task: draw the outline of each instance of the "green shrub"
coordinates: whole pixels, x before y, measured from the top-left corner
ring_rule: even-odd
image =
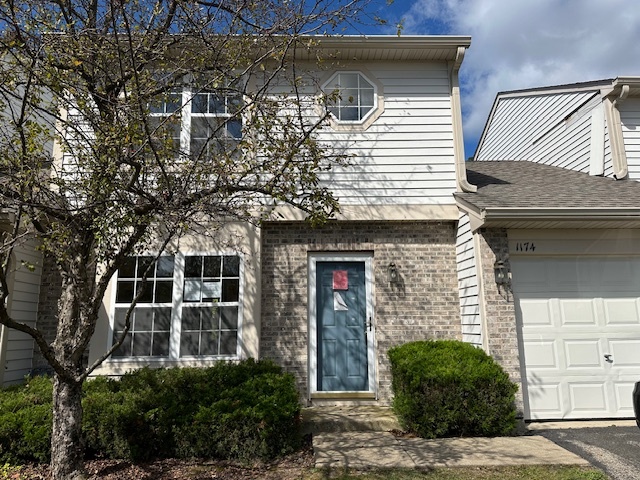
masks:
[[[508,376],[496,362],[482,350],[466,343],[450,340],[413,342],[390,349],[388,354],[391,362],[393,396],[393,406],[403,427],[407,430],[425,438],[432,438],[456,436],[495,436],[513,434],[516,424],[516,413],[514,403],[517,386],[509,380]]]
[[[50,379],[45,377],[35,377],[27,379],[24,385],[10,387],[0,392],[0,463],[45,462],[49,461],[50,455],[50,444],[52,420],[52,384]]]
[[[296,449],[300,446],[298,396],[293,377],[271,362],[250,360],[237,363],[221,362],[210,368],[178,368],[154,370],[146,368],[124,375],[120,381],[98,379],[87,383],[83,405],[85,413],[83,428],[88,454],[139,461],[157,457],[270,458]]]
[[[237,363],[221,362],[210,368],[176,368],[155,370],[144,368],[124,375],[120,381],[99,377],[85,383],[83,395],[83,438],[88,456],[125,459],[136,461],[166,457],[253,458],[270,458],[298,449],[301,441],[299,426],[300,407],[293,377],[271,362],[247,360]],[[25,384],[0,391],[0,463],[49,462],[52,418],[52,383],[50,378],[38,377],[27,380]]]
[[[293,377],[276,373],[265,373],[238,384],[232,388],[221,391],[220,398],[207,405],[200,405],[191,422],[183,425],[176,435],[178,443],[177,455],[183,457],[234,458],[246,459],[253,458],[272,458],[292,451],[300,446],[299,411],[298,397]]]

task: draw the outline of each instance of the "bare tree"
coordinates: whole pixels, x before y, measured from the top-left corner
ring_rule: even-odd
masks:
[[[300,78],[296,73],[297,52],[315,49],[315,35],[359,19],[367,0],[23,0],[0,0],[0,206],[15,219],[14,228],[3,233],[0,285],[2,301],[10,295],[8,277],[13,246],[27,238],[36,238],[43,253],[54,260],[63,281],[55,340],[49,345],[40,330],[10,318],[5,301],[0,302],[0,323],[31,335],[54,372],[54,405],[51,466],[54,479],[83,478],[81,440],[81,386],[89,374],[117,348],[127,332],[132,303],[124,330],[117,343],[90,366],[83,362],[109,281],[125,260],[152,241],[164,246],[198,222],[248,221],[258,224],[274,201],[293,205],[306,212],[311,221],[322,222],[338,208],[335,198],[318,182],[318,173],[345,159],[316,140],[316,132],[326,119],[321,115],[309,115],[309,103],[298,93]],[[192,126],[188,139],[180,130],[181,119],[188,110],[218,113],[213,120]],[[282,96],[272,93],[275,81]]]

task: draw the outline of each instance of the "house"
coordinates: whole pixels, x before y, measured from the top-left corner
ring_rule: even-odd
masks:
[[[464,163],[458,74],[470,38],[427,36],[421,37],[323,37],[318,44],[332,61],[322,70],[315,69],[311,52],[298,50],[299,62],[309,64],[301,91],[310,100],[338,89],[343,99],[329,107],[333,117],[320,139],[353,155],[350,165],[325,172],[322,181],[338,195],[342,211],[324,227],[311,228],[296,210],[280,207],[259,227],[241,223],[228,223],[216,237],[193,234],[174,246],[175,254],[161,257],[150,278],[152,295],[138,304],[126,343],[94,373],[116,376],[140,366],[206,366],[220,360],[269,357],[295,375],[303,402],[309,405],[390,403],[391,379],[386,351],[396,344],[429,338],[458,338],[489,351],[521,386],[517,401],[525,419],[632,417],[631,391],[640,374],[640,363],[633,358],[640,341],[640,183],[640,149],[637,137],[640,106],[640,78],[623,78],[498,94],[473,162]],[[37,318],[39,328],[53,336],[55,305],[59,296],[53,268],[46,259],[24,257],[17,265],[12,312],[22,311],[25,319]],[[91,362],[111,346],[149,256],[134,257],[112,278],[88,357]],[[30,340],[3,328],[0,347],[6,385],[44,363]],[[191,123],[186,110],[183,131]]]
[[[31,240],[17,242],[14,246],[12,254],[12,262],[9,267],[8,284],[9,289],[12,293],[7,300],[7,310],[12,318],[34,326],[37,318],[42,270],[42,254],[37,251],[35,243]],[[32,370],[33,366],[34,343],[31,337],[25,333],[0,325],[0,386],[21,382]],[[0,222],[0,231],[15,228],[10,213],[3,213]]]
[[[42,273],[43,258],[34,239],[23,236],[23,224],[16,226],[16,213],[4,205],[0,212],[0,237],[4,247],[10,250],[8,265],[1,265],[6,275],[8,291],[11,292],[6,301],[7,312],[11,318],[24,323],[31,327],[35,326],[38,315],[38,308],[41,291]],[[21,382],[25,376],[33,371],[34,341],[28,334],[0,325],[0,387]],[[18,99],[24,90],[22,86],[12,87],[14,97],[4,94],[0,109],[0,122],[8,123],[13,121],[19,106]],[[27,115],[26,119],[44,125],[52,120],[45,115]],[[47,155],[51,153],[54,142],[47,142],[42,146]],[[12,140],[3,132],[0,136],[0,144],[4,145]],[[3,169],[3,178],[8,175]]]
[[[175,254],[161,257],[150,278],[151,296],[138,303],[126,343],[94,373],[114,376],[141,366],[209,365],[217,361],[252,357],[272,359],[296,376],[302,400],[309,405],[340,402],[388,404],[392,393],[387,349],[404,342],[428,338],[462,338],[456,268],[456,229],[459,215],[453,193],[473,190],[465,175],[458,74],[470,37],[424,36],[416,37],[322,37],[318,45],[331,60],[319,71],[315,66],[313,52],[298,49],[298,65],[309,64],[305,74],[313,78],[300,88],[313,104],[316,97],[339,90],[343,98],[331,106],[331,124],[321,132],[321,141],[333,144],[351,156],[350,165],[324,173],[323,182],[339,196],[341,212],[323,228],[311,228],[298,211],[278,206],[271,219],[258,227],[241,223],[228,223],[216,237],[192,234],[174,245]],[[122,328],[122,320],[149,257],[132,258],[112,280],[91,345],[90,362],[106,351]],[[40,297],[38,322],[41,329],[51,329],[56,298],[55,288],[43,286]],[[44,262],[42,277],[50,278],[52,267]],[[151,114],[162,115],[169,107],[161,106]],[[183,111],[184,129],[192,112]],[[37,353],[32,365],[43,364]]]
[[[461,215],[458,233],[458,267],[464,340],[481,346],[500,361],[515,379],[520,381],[524,419],[552,419],[633,417],[632,394],[634,383],[640,379],[640,363],[637,354],[640,343],[640,184],[640,150],[638,123],[640,119],[640,77],[621,77],[609,80],[498,93],[473,160],[467,164],[469,182],[477,186],[477,193],[455,193]]]

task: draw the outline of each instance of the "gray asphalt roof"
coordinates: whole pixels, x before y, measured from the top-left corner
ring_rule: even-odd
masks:
[[[466,162],[468,182],[478,187],[477,193],[455,193],[456,198],[462,199],[480,209],[503,208],[602,208],[606,209],[618,207],[631,208],[640,208],[640,182],[593,176],[575,171],[526,161],[499,161],[485,162]]]

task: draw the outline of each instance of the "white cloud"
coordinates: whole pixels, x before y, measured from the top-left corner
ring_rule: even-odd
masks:
[[[462,69],[464,124],[466,143],[473,149],[483,127],[496,93],[500,91],[612,78],[624,75],[640,75],[640,11],[635,0],[416,0],[403,15],[405,19],[404,35],[417,34],[444,33],[472,36],[472,45],[465,57]]]

